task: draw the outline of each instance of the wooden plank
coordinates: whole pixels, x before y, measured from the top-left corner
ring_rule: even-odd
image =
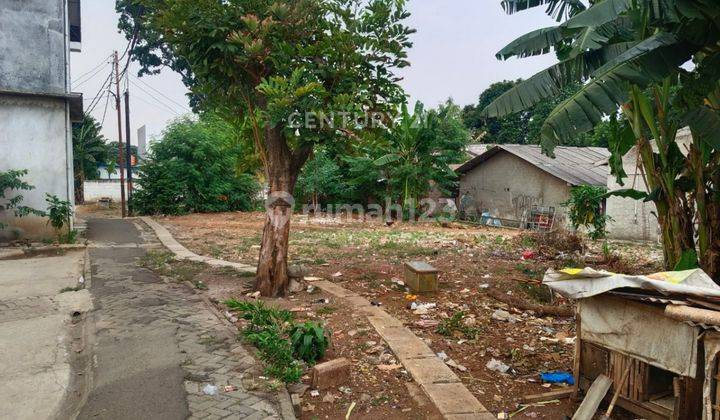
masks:
[[[579,394],[580,384],[579,380],[581,375],[581,359],[583,355],[581,351],[582,347],[582,341],[580,319],[579,304],[576,304],[575,311],[575,333],[576,331],[575,351],[573,363],[573,373],[575,385],[574,390],[571,396],[573,400],[577,400]]]
[[[608,377],[604,375],[600,375],[593,383],[587,393],[580,406],[572,418],[574,420],[591,420],[596,412],[600,404],[605,397],[612,384],[612,380]]]
[[[624,397],[620,396],[616,405],[647,420],[667,420],[673,417],[671,412],[659,406],[650,407],[650,404],[638,403],[630,400]]]
[[[575,393],[576,389],[575,387],[567,387],[569,388],[546,392],[544,393],[527,395],[523,397],[523,403],[532,403],[546,401],[556,399],[564,399],[570,397]]]

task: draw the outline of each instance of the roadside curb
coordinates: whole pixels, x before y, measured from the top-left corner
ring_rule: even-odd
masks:
[[[437,408],[443,417],[449,420],[489,420],[496,417],[486,409],[463,384],[458,376],[420,339],[397,319],[378,307],[372,305],[369,301],[358,294],[326,280],[315,280],[312,284],[339,298],[343,299],[365,316],[380,335],[384,339],[403,365]],[[160,240],[178,259],[207,263],[212,266],[227,266],[241,270],[251,268],[254,275],[255,269],[244,264],[233,263],[201,256],[190,251],[176,241],[165,227],[148,217],[140,217],[146,224],[153,229]],[[282,413],[285,417],[287,402],[281,401]],[[214,313],[226,323],[229,322],[213,307]],[[239,269],[235,266],[244,266]]]
[[[253,275],[256,274],[256,267],[245,264],[226,261],[196,254],[189,250],[177,241],[166,228],[150,217],[144,216],[139,218],[153,230],[160,241],[164,246],[174,254],[176,259],[189,261],[206,263],[213,267],[227,267],[232,268],[241,273]]]
[[[139,217],[144,223],[150,227],[163,245],[174,254],[176,259],[181,260],[187,260],[205,263],[214,267],[230,267],[242,273],[249,273],[248,268],[252,270],[250,274],[255,274],[255,268],[244,264],[234,263],[214,259],[207,257],[200,256],[190,251],[175,240],[166,228],[148,217]],[[227,319],[203,293],[199,293],[197,289],[188,280],[181,283],[195,294],[199,296],[207,308],[222,324],[227,329],[231,336],[236,336],[238,332],[236,327]],[[296,420],[290,396],[286,387],[281,387],[276,394],[281,417],[285,420]]]

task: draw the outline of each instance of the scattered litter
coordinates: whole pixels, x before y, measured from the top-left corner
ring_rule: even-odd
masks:
[[[416,301],[418,297],[417,295],[410,294],[406,294],[405,297],[406,300],[412,302]]]
[[[412,310],[419,310],[417,309],[426,310],[433,309],[437,307],[438,306],[434,303],[422,303],[412,302],[410,308]]]
[[[536,255],[534,251],[529,250],[525,250],[522,254],[521,260],[531,260],[536,258]]]
[[[492,319],[506,322],[513,323],[517,322],[518,318],[512,315],[508,312],[504,310],[498,309],[491,314]]]
[[[218,390],[217,386],[211,385],[212,384],[208,384],[203,387],[203,393],[207,395],[214,396],[218,394]]]
[[[349,420],[351,414],[356,405],[356,403],[357,402],[353,401],[348,409],[347,414],[346,412],[345,420]]]
[[[319,281],[323,279],[319,277],[307,277],[307,276],[303,278],[305,279],[303,280],[308,281]],[[308,290],[310,287],[309,285]],[[312,287],[314,287],[313,285]]]
[[[371,301],[371,305],[373,306],[377,306],[378,307],[382,306],[382,303],[377,301]]]
[[[502,420],[506,420],[510,418],[510,416],[508,413],[504,412],[499,412],[497,415],[497,419]]]
[[[490,370],[495,371],[502,373],[507,373],[510,369],[510,367],[504,363],[498,360],[493,358],[486,364],[486,368]]]
[[[311,390],[310,395],[313,397],[318,397],[320,394],[321,393],[317,390]]]
[[[459,292],[465,294],[470,292],[470,289],[466,288],[462,290]]]
[[[318,299],[311,302],[314,304],[328,304],[330,303],[330,299],[328,298],[324,298],[322,299]]]
[[[491,286],[487,283],[483,283],[478,286],[479,289],[487,289]]]
[[[343,386],[342,386],[338,388],[339,391],[347,395],[351,394],[352,392],[352,391],[349,387]]]
[[[226,392],[230,392],[237,391],[238,389],[236,386],[232,385],[227,385],[223,387],[223,390]]]
[[[392,364],[388,365],[382,364],[377,366],[378,369],[384,372],[394,371],[395,370],[402,368],[402,365],[398,364]]]
[[[260,297],[260,291],[256,291],[252,293],[248,293],[246,296],[251,298],[256,299]]]
[[[322,400],[324,403],[328,403],[332,404],[335,400],[335,397],[332,393],[328,392],[323,398]]]
[[[342,276],[343,275],[342,272],[337,272],[333,274],[332,273],[332,277],[337,278]]]
[[[482,276],[483,279],[487,279],[492,277],[491,276],[490,274],[486,274]]]
[[[78,283],[81,284],[81,285],[85,283],[84,275],[83,277],[82,274],[79,278]]]
[[[437,357],[444,361],[448,359],[448,355],[443,351],[437,353]]]
[[[422,328],[429,328],[436,327],[439,325],[439,321],[433,320],[421,320],[416,322],[415,321],[415,325]]]
[[[448,366],[449,366],[458,370],[462,372],[466,372],[468,369],[464,366],[460,364],[459,364],[452,359],[445,360],[445,362]]]
[[[550,372],[542,373],[541,372],[540,377],[543,382],[552,384],[557,383],[564,383],[570,385],[574,385],[575,381],[574,380],[574,376],[569,372],[558,371],[554,372]]]

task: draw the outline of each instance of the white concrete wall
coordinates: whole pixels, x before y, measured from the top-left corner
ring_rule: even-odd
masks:
[[[656,214],[656,205],[652,202],[646,202],[629,198],[611,197],[607,199],[607,213],[613,220],[609,221],[607,227],[609,237],[615,239],[653,241],[658,241],[660,237],[660,229]],[[638,165],[637,151],[634,146],[623,158],[623,167],[628,177],[623,180],[624,185],[619,185],[613,175],[608,176],[608,190],[612,191],[627,188],[648,192]],[[683,128],[677,132],[676,141],[682,153],[687,155],[688,147],[693,141],[689,128]],[[652,149],[657,150],[654,144]]]
[[[46,210],[45,194],[47,193],[72,202],[72,158],[68,154],[68,116],[66,102],[62,99],[0,95],[0,144],[2,148],[0,155],[0,172],[13,169],[30,171],[23,180],[34,186],[34,190],[21,192],[24,198],[22,204],[40,210]],[[40,237],[47,235],[50,230],[46,225],[46,219],[29,217],[18,220],[12,220],[12,215],[0,213],[0,218],[11,223],[17,230],[12,232],[0,232],[0,238],[21,236]]]
[[[653,214],[656,210],[655,203],[613,196],[607,199],[606,212],[611,218],[607,225],[608,237],[615,239],[630,240],[657,241],[659,236],[659,226],[657,217]],[[624,185],[619,185],[613,175],[608,176],[608,190],[612,191],[620,189],[629,188],[647,192],[643,178],[637,167],[636,149],[633,148],[623,159],[623,166],[628,178],[623,180]]]
[[[119,203],[121,199],[120,180],[111,179],[113,180],[99,180],[85,181],[84,186],[84,197],[86,202],[96,202],[101,198],[108,197],[113,199],[113,201]]]
[[[529,211],[533,205],[544,206],[555,206],[557,218],[556,222],[566,223],[566,210],[561,204],[569,199],[570,186],[565,182],[543,171],[523,160],[505,151],[501,151],[469,172],[460,177],[460,198],[467,192],[473,197],[475,207],[480,212],[487,210],[493,216],[507,219],[520,220],[526,210]]]

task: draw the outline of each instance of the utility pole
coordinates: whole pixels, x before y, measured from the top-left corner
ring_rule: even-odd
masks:
[[[126,157],[127,179],[127,212],[129,216],[132,212],[131,208],[133,191],[132,164],[131,139],[130,126],[129,84],[129,79],[128,82],[125,93],[125,117],[126,121],[125,125],[126,131]]]
[[[123,152],[122,129],[121,102],[120,96],[119,75],[119,60],[117,50],[114,53],[115,76],[116,86],[116,103],[118,126],[118,168],[120,176],[121,192],[121,203],[122,217],[124,218],[127,216],[125,203],[125,184],[123,168]]]

